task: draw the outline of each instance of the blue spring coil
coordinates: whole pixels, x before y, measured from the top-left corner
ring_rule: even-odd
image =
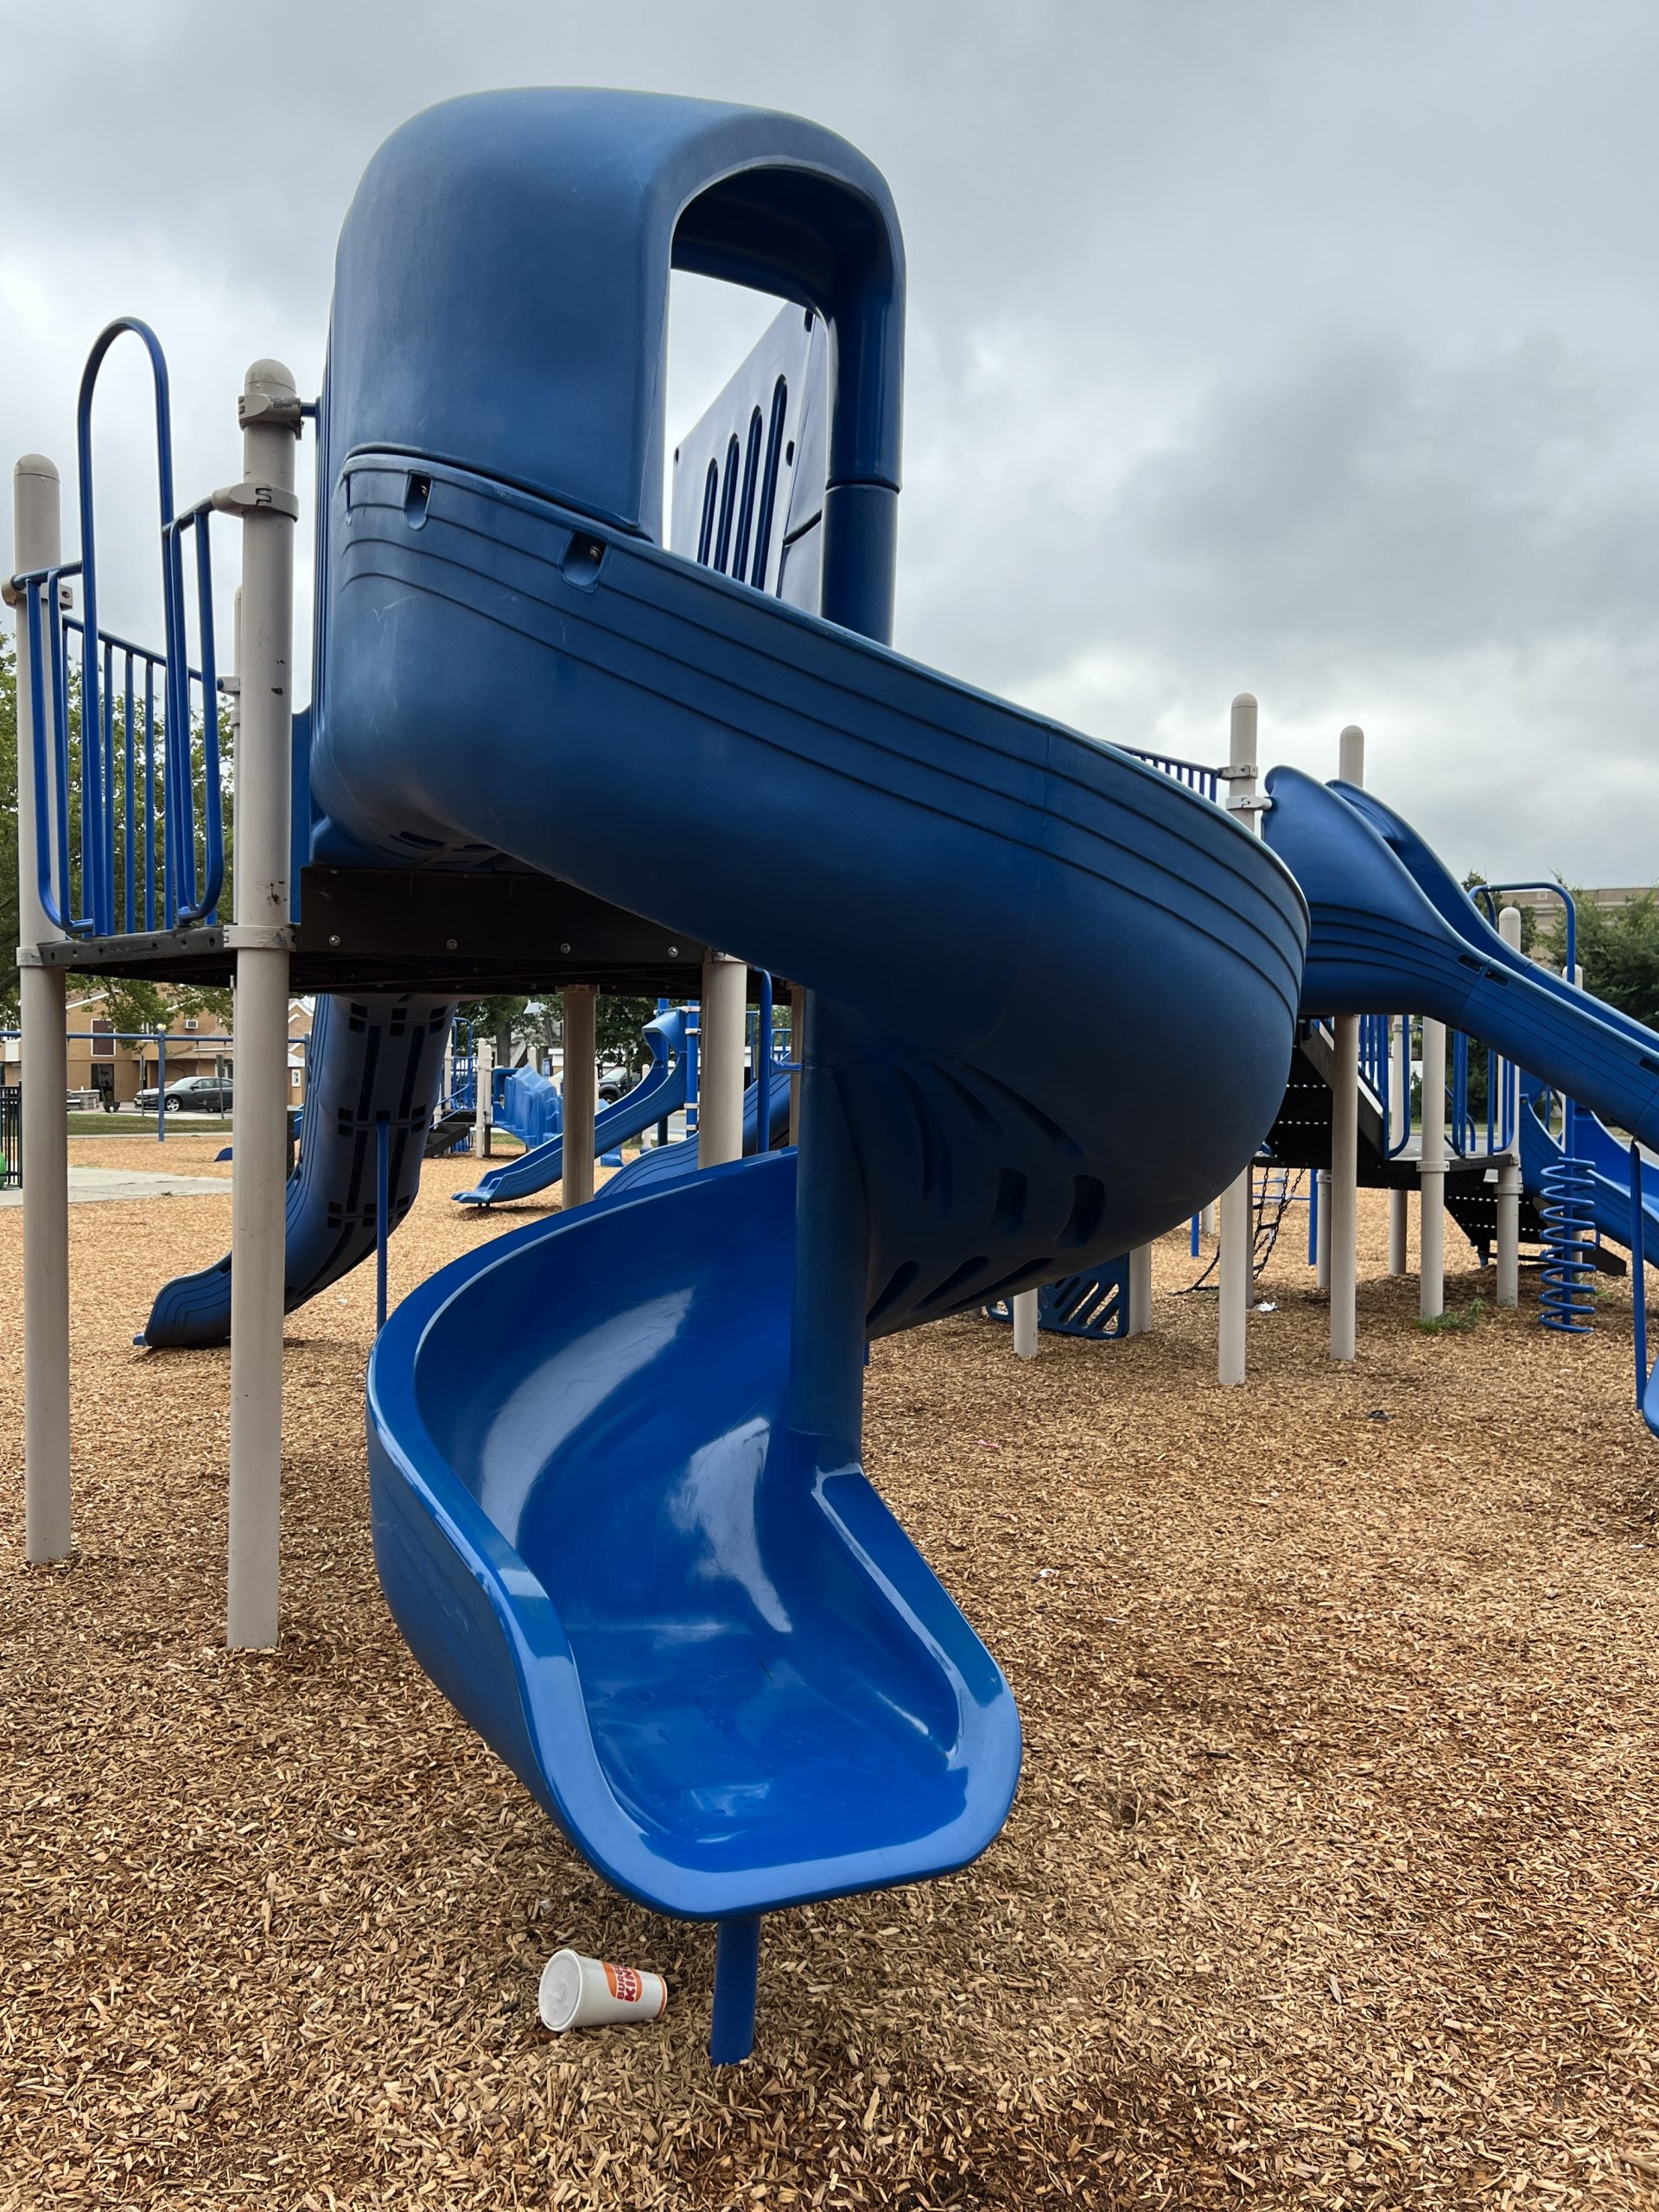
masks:
[[[1588,1333],[1592,1330],[1595,1300],[1589,1286],[1594,1266],[1589,1255],[1594,1229],[1592,1174],[1588,1162],[1567,1157],[1551,1164],[1542,1173],[1540,1212],[1544,1229],[1541,1321],[1545,1327],[1566,1333]]]

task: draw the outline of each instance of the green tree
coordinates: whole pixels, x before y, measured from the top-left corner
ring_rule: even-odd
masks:
[[[1652,890],[1618,908],[1599,908],[1588,893],[1574,890],[1577,914],[1577,959],[1583,969],[1585,988],[1597,997],[1649,1027],[1659,1029],[1659,904]]]
[[[1530,956],[1541,932],[1537,909],[1523,905],[1518,910],[1521,915],[1521,950]],[[1471,868],[1462,880],[1462,887],[1471,893],[1486,884],[1490,880],[1481,872]],[[1496,927],[1497,923],[1490,901],[1479,901],[1481,913]],[[1500,909],[1503,902],[1499,899],[1496,903]]]

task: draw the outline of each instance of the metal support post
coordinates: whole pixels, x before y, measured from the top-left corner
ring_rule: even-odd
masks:
[[[1321,1294],[1329,1296],[1330,1284],[1331,1224],[1331,1177],[1329,1170],[1317,1170],[1314,1177],[1315,1206],[1313,1262],[1316,1272],[1316,1289]]]
[[[1398,1110],[1408,1131],[1410,1121],[1410,1016],[1392,1017],[1390,1072],[1389,1110],[1385,1116],[1385,1141],[1391,1141],[1395,1099],[1399,1100]],[[1389,1190],[1389,1272],[1391,1277],[1403,1276],[1407,1271],[1409,1192],[1402,1187]]]
[[[1345,1014],[1336,1017],[1329,1224],[1329,1341],[1332,1358],[1346,1362],[1356,1357],[1357,1320],[1357,1154],[1359,1067],[1359,1020],[1357,1015]],[[1346,784],[1363,787],[1364,778],[1364,737],[1358,725],[1348,725],[1339,735],[1339,779]]]
[[[1128,1334],[1132,1337],[1152,1332],[1153,1255],[1151,1244],[1143,1244],[1132,1249],[1128,1255]]]
[[[475,1157],[490,1157],[493,1097],[493,1040],[475,1033],[473,1039],[473,1059],[474,1100],[474,1143]]]
[[[1436,1319],[1444,1313],[1444,1206],[1446,1173],[1446,1034],[1444,1024],[1425,1018],[1422,1022],[1421,1152],[1419,1165],[1420,1203],[1420,1317]]]
[[[791,1058],[794,1070],[790,1077],[789,1142],[792,1147],[798,1142],[802,1077],[801,1071],[804,1056],[804,1040],[808,994],[802,986],[793,985],[791,991]]]
[[[1039,1340],[1039,1293],[1035,1290],[1014,1293],[1010,1300],[1015,1357],[1029,1359],[1038,1357]]]
[[[1251,1168],[1249,1165],[1220,1197],[1218,1381],[1224,1387],[1243,1383],[1247,1365],[1247,1320],[1253,1285],[1254,1232]],[[1242,692],[1232,702],[1228,772],[1229,805],[1252,830],[1255,828],[1257,703],[1253,696]]]
[[[698,1162],[700,1169],[741,1157],[742,1151],[744,1046],[747,971],[744,962],[722,953],[710,952],[702,963],[700,1036]]]
[[[594,986],[571,986],[562,994],[563,1046],[562,1094],[562,1205],[565,1210],[588,1202],[594,1194],[595,1124],[597,1109],[596,1034],[597,991]]]
[[[236,855],[235,923],[226,937],[235,955],[235,1135],[233,1151],[229,1533],[227,1639],[232,1648],[274,1646],[278,1637],[287,1141],[287,1069],[290,925],[292,649],[296,451],[302,419],[292,375],[281,363],[262,359],[249,368],[238,412],[244,430],[244,480],[213,499],[214,505],[243,517],[243,575],[239,646],[241,717],[236,772],[241,842]]]
[[[717,1923],[714,1992],[709,2056],[716,2066],[741,2063],[752,2056],[758,1986],[760,1915],[733,1916]]]
[[[22,1078],[23,1359],[24,1386],[25,1552],[30,1562],[64,1558],[72,1549],[67,1115],[66,972],[39,965],[36,948],[58,938],[39,898],[31,659],[28,622],[20,609],[16,639],[17,825]],[[15,574],[54,569],[61,560],[60,478],[51,461],[32,454],[17,461],[14,478]],[[42,647],[48,653],[59,612],[42,595]],[[54,779],[44,810],[49,823],[58,798]],[[52,747],[41,748],[52,777]]]
[[[1507,1118],[1513,1128],[1510,1147],[1500,1158],[1497,1173],[1496,1262],[1497,1269],[1496,1303],[1500,1307],[1516,1307],[1519,1303],[1519,1231],[1522,1179],[1519,1155],[1519,1072],[1512,1063],[1493,1061],[1491,1075],[1500,1086],[1494,1125],[1500,1128]],[[1522,916],[1518,908],[1508,905],[1500,911],[1499,927],[1504,944],[1518,952],[1522,943]],[[1636,1294],[1643,1295],[1638,1283]]]
[[[387,1250],[390,1226],[390,1173],[391,1123],[384,1114],[376,1122],[376,1291],[377,1331],[385,1327],[387,1313]]]

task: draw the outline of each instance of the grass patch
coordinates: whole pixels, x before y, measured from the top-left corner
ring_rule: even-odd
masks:
[[[67,1120],[69,1136],[156,1138],[156,1121],[153,1112],[137,1116],[128,1113],[107,1114],[99,1109],[68,1112]],[[169,1135],[228,1135],[233,1127],[228,1116],[181,1118],[169,1114],[167,1123]]]
[[[1463,1307],[1451,1308],[1434,1317],[1419,1318],[1416,1325],[1420,1331],[1431,1334],[1471,1332],[1479,1328],[1486,1314],[1486,1303],[1483,1298],[1475,1295]]]

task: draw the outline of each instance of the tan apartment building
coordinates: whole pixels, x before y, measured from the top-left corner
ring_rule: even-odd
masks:
[[[164,1058],[164,1081],[168,1084],[191,1076],[234,1075],[234,1049],[224,1025],[211,1014],[173,1014],[164,1033],[164,1053],[149,1036],[132,1041],[118,1039],[102,992],[95,988],[70,996],[66,1011],[67,1089],[77,1103],[117,1110],[131,1103],[141,1089],[156,1086]],[[307,1050],[315,1014],[312,1001],[292,997],[289,1005],[288,1103],[297,1107],[304,1103]],[[21,1046],[15,1035],[0,1043],[0,1081],[15,1085],[21,1076]]]

